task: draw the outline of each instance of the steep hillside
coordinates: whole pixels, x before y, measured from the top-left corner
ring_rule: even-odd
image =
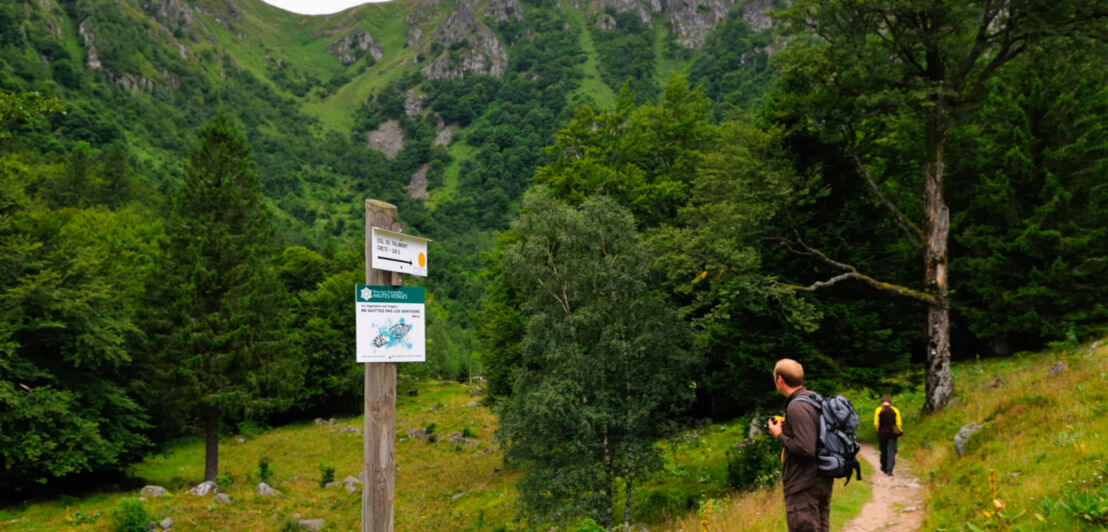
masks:
[[[256,0],[28,0],[0,7],[0,90],[14,92],[36,90],[64,101],[69,112],[20,135],[23,142],[60,159],[79,141],[98,151],[122,142],[134,159],[136,174],[156,190],[177,177],[195,130],[220,108],[230,111],[246,129],[283,242],[321,250],[345,247],[361,238],[361,200],[371,196],[396,203],[409,230],[430,234],[443,249],[437,254],[440,271],[475,271],[480,232],[503,228],[554,134],[580,105],[610,106],[625,81],[642,102],[654,96],[668,72],[690,72],[692,82],[705,84],[721,96],[739,88],[756,95],[768,87],[764,58],[773,47],[766,15],[770,1],[698,0],[692,2],[616,0],[568,2],[501,0],[404,0],[367,4],[328,16],[293,15]],[[721,40],[716,29],[733,33],[736,26],[764,37],[752,40]],[[717,56],[730,71],[728,81],[718,81]],[[448,297],[460,297],[453,282]]]
[[[900,446],[927,487],[925,529],[950,530],[1101,530],[1108,521],[1108,440],[1108,420],[1102,415],[1106,401],[1105,380],[1108,376],[1108,349],[1103,338],[1096,343],[1064,345],[1042,353],[1024,353],[1008,358],[965,362],[955,365],[956,398],[946,410],[921,418],[922,389],[893,399],[904,415],[905,434]],[[959,453],[957,439],[964,441]]]

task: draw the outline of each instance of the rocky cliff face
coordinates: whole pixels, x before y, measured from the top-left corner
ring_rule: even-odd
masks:
[[[328,52],[339,58],[344,65],[352,64],[367,53],[376,61],[382,60],[383,52],[380,46],[369,33],[359,28],[355,28],[340,39],[327,47]]]
[[[597,0],[593,5],[595,10],[602,12],[608,9],[611,9],[618,13],[630,12],[636,12],[644,25],[653,26],[654,15],[661,13],[663,7],[660,0]],[[609,25],[615,21],[604,24]]]
[[[617,21],[603,12],[610,9],[619,13],[632,12],[637,14],[643,24],[653,27],[656,21],[661,17],[668,21],[676,43],[685,48],[695,50],[701,49],[707,34],[723,21],[741,0],[595,0],[590,9],[593,13],[593,22],[596,27],[608,30],[615,29]],[[759,31],[773,25],[767,11],[773,7],[773,0],[749,0],[741,7],[744,20],[754,31]]]
[[[497,22],[510,19],[519,20],[523,20],[523,10],[522,6],[518,0],[490,0],[483,13],[485,17]]]
[[[704,42],[705,36],[721,21],[725,19],[735,4],[735,0],[667,0],[666,9],[676,43],[687,49],[700,49]]]
[[[502,78],[507,68],[508,56],[495,34],[482,22],[477,19],[470,7],[463,3],[433,32],[432,41],[442,46],[446,50],[421,70],[424,77],[431,79],[462,78],[469,74],[484,74]]]

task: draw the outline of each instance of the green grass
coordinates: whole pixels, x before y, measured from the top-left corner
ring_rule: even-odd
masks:
[[[578,34],[580,47],[586,56],[586,60],[582,66],[583,78],[579,87],[569,97],[572,102],[583,98],[595,102],[596,109],[609,109],[614,106],[616,99],[616,94],[603,80],[599,71],[599,64],[598,55],[593,42],[591,33],[586,25],[586,16],[583,10],[567,5],[561,11],[569,20],[574,30]]]
[[[194,497],[185,491],[203,478],[204,446],[200,438],[185,439],[134,467],[131,474],[171,490],[169,496],[145,501],[146,508],[156,520],[172,516],[178,529],[219,530],[277,529],[294,516],[325,519],[330,530],[351,530],[360,527],[361,492],[348,493],[342,488],[320,489],[321,466],[334,467],[336,481],[360,474],[362,454],[361,418],[349,418],[322,425],[303,423],[222,438],[220,449],[220,473],[233,481],[221,487],[233,503],[217,506],[211,497]],[[400,530],[471,530],[518,529],[523,525],[515,521],[515,483],[523,472],[504,469],[498,447],[492,439],[497,420],[488,408],[474,404],[473,388],[458,383],[408,380],[402,383],[398,397],[397,416],[395,529]],[[729,423],[705,427],[659,445],[667,461],[665,470],[636,488],[634,522],[645,523],[650,529],[674,527],[684,519],[698,519],[710,499],[717,506],[716,518],[745,512],[736,510],[727,514],[726,450],[745,435],[745,423]],[[0,523],[16,520],[20,530],[106,530],[113,511],[124,499],[137,497],[137,490],[30,503],[0,510]],[[869,496],[868,484],[854,481],[848,491],[837,488],[834,508],[836,522],[850,518]],[[253,491],[259,480],[258,463],[262,457],[270,459],[273,472],[269,484],[282,493],[275,497],[257,497]],[[771,524],[783,516],[779,490],[763,491],[767,507],[758,509]],[[407,436],[410,429],[425,429],[433,424],[437,442]],[[449,443],[451,433],[472,434],[470,443]],[[343,427],[355,427],[359,432],[340,432]],[[408,396],[408,389],[418,389],[419,396]]]
[[[1102,530],[1107,521],[1095,523],[1072,512],[1061,503],[1077,507],[1083,498],[1098,499],[1108,513],[1108,440],[1108,353],[1108,346],[1092,350],[1086,345],[1034,354],[1019,354],[1012,357],[955,364],[953,371],[955,391],[951,405],[936,414],[920,417],[923,393],[919,390],[893,398],[903,414],[906,434],[901,440],[901,451],[908,453],[927,488],[925,530],[1013,529],[1030,531],[1079,530]],[[968,440],[963,458],[958,458],[951,440],[960,427],[971,422],[985,426]],[[1054,363],[1065,362],[1069,369],[1058,375],[1047,375]]]

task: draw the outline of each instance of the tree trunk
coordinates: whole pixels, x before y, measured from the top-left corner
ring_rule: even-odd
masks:
[[[624,511],[623,528],[626,530],[630,530],[631,511],[631,496],[633,485],[633,475],[632,477],[633,463],[632,453],[629,447],[628,454],[628,459],[629,463],[625,477],[625,492]]]
[[[949,210],[944,200],[943,189],[944,161],[948,130],[952,109],[945,97],[939,96],[927,119],[926,128],[926,169],[924,192],[924,207],[927,218],[924,254],[925,266],[925,287],[935,298],[928,310],[928,341],[926,369],[926,393],[924,411],[931,412],[941,409],[946,405],[952,392],[950,357],[950,333],[948,287],[948,256]]]
[[[205,466],[204,481],[217,481],[218,475],[218,449],[219,417],[217,411],[211,407],[205,415]]]

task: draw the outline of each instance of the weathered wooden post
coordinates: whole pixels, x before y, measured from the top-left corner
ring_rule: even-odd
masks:
[[[363,471],[362,532],[392,532],[395,489],[395,456],[396,388],[397,365],[391,362],[373,362],[365,364],[365,391],[363,441]],[[366,230],[365,241],[366,281],[367,285],[400,286],[403,282],[399,273],[372,268],[372,228],[376,227],[396,231],[400,229],[396,222],[398,214],[397,206],[377,200],[366,200]]]

